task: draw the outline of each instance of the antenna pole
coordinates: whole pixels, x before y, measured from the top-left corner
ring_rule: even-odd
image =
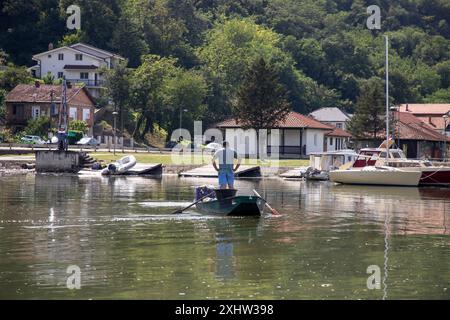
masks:
[[[388,37],[389,36],[385,35],[386,56],[386,160],[388,160],[389,156],[389,55],[388,51],[389,47],[389,42]]]

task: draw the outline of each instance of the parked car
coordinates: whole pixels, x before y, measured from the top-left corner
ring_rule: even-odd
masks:
[[[218,143],[212,142],[208,144],[204,147],[204,151],[211,152],[211,153],[215,152],[223,147],[222,146],[222,145]]]
[[[101,145],[100,144],[100,142],[93,137],[85,137],[76,142],[77,146],[78,145],[97,146]]]
[[[38,136],[30,135],[26,135],[20,139],[22,143],[33,144],[45,144],[46,142]]]

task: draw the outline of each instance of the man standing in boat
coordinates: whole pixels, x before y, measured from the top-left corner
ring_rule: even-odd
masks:
[[[234,172],[237,171],[241,164],[241,160],[236,151],[230,148],[228,142],[224,140],[223,144],[223,148],[216,151],[213,157],[212,162],[214,168],[218,173],[219,184],[221,189],[227,189],[225,188],[234,189]],[[234,167],[234,160],[237,159],[237,163]],[[216,160],[220,161],[219,162],[219,166],[217,166]]]

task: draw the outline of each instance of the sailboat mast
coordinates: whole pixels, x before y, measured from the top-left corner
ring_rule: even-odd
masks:
[[[386,160],[388,160],[389,156],[389,56],[388,52],[389,44],[388,37],[386,34],[385,38],[386,54]]]

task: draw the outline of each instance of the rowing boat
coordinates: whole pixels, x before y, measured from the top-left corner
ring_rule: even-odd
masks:
[[[262,214],[264,203],[261,199],[255,196],[235,196],[230,198],[220,200],[214,199],[207,201],[202,201],[196,204],[197,210],[205,214],[223,215],[230,216],[259,216]]]
[[[215,197],[208,197],[197,203],[196,207],[198,211],[204,214],[213,215],[238,216],[259,216],[262,214],[264,207],[264,201],[259,197],[253,195],[249,196],[235,196],[237,190],[231,189],[215,189]]]

